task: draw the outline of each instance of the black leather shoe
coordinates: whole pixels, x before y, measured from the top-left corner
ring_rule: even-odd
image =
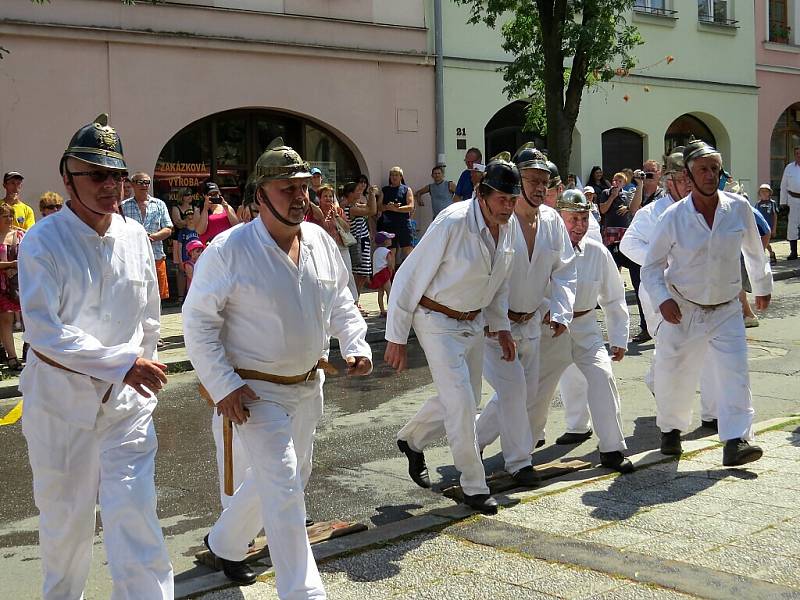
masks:
[[[715,432],[718,432],[718,419],[711,419],[709,420],[701,420],[701,427],[712,430]]]
[[[682,449],[680,435],[680,430],[674,429],[669,432],[661,434],[661,445],[660,450],[662,454],[669,455],[678,455],[682,454]]]
[[[538,441],[537,442],[535,446],[536,449],[543,447],[545,445],[545,441],[546,440],[542,439]]]
[[[798,255],[796,254],[791,254],[785,258],[788,261],[793,261],[798,259]]]
[[[736,439],[726,440],[723,452],[723,466],[734,466],[743,465],[757,460],[761,458],[763,454],[763,450],[758,446],[752,445],[742,439]]]
[[[482,494],[470,495],[464,494],[464,504],[484,514],[496,514],[498,510],[498,502],[489,494]]]
[[[232,561],[224,559],[214,554],[209,545],[208,540],[208,534],[204,539],[204,543],[209,552],[223,565],[223,573],[232,581],[240,585],[250,585],[256,583],[256,575],[245,561]]]
[[[638,344],[645,343],[652,340],[652,336],[646,331],[642,330],[638,335],[634,337],[631,341]]]
[[[631,461],[624,456],[621,451],[614,451],[610,452],[600,452],[600,462],[603,467],[613,469],[623,474],[632,473],[635,469],[635,468]]]
[[[314,525],[315,523],[316,522],[312,519],[307,517],[305,520],[305,527],[309,527]]]
[[[522,487],[537,487],[541,484],[541,479],[537,472],[533,468],[532,466],[527,466],[512,474],[512,478],[516,484]]]
[[[428,471],[423,453],[412,450],[405,440],[397,440],[397,445],[400,451],[404,453],[408,460],[408,472],[412,480],[419,486],[423,488],[430,488],[431,486]]]
[[[563,434],[556,439],[556,445],[572,445],[579,444],[591,438],[593,433],[591,429],[585,433],[576,433],[568,432]]]

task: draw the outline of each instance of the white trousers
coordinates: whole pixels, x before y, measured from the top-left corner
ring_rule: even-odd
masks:
[[[239,438],[248,457],[260,457],[247,465],[242,482],[209,533],[209,545],[215,554],[228,560],[240,561],[246,557],[249,542],[264,528],[272,562],[275,568],[278,595],[283,600],[317,599],[326,597],[305,530],[305,505],[303,491],[311,472],[313,433],[321,415],[323,374],[318,370],[318,380],[291,386],[275,386],[278,394],[293,394],[298,397],[291,415],[283,405],[263,399],[249,404],[250,417],[245,425],[235,426],[234,439]]]
[[[657,409],[657,424],[663,433],[673,430],[687,431],[690,425],[696,385],[702,371],[704,375],[702,392],[716,405],[720,439],[724,441],[735,438],[752,439],[753,410],[750,391],[745,330],[738,298],[717,309],[704,309],[685,302],[679,302],[682,318],[680,324],[662,323],[657,332],[658,359],[655,364],[655,393]]]
[[[324,380],[324,371],[319,370],[317,375],[320,379],[320,395],[307,399],[297,407],[292,423],[293,429],[293,439],[298,460],[300,474],[304,490],[311,475],[313,456],[313,443],[315,431],[323,412],[323,397],[321,391]],[[227,496],[224,492],[224,450],[222,430],[222,416],[217,414],[217,409],[212,408],[212,432],[216,450],[216,457],[221,503],[223,509],[227,508],[233,496]],[[236,494],[244,481],[246,473],[250,466],[250,460],[242,443],[241,436],[233,435],[233,480],[234,494]],[[255,498],[257,518],[260,518],[260,509],[256,487],[251,485],[252,494]]]
[[[588,406],[594,428],[599,440],[598,449],[602,452],[621,451],[627,448],[622,429],[620,410],[620,400],[611,366],[611,360],[606,349],[598,326],[594,342],[588,347],[575,345],[567,332],[554,339],[548,328],[542,332],[539,387],[534,409],[531,413],[531,428],[534,439],[544,439],[544,430],[550,407],[559,379],[569,365],[574,363],[588,383]]]
[[[42,597],[46,600],[74,600],[82,598],[90,567],[96,520],[96,504],[99,496],[105,547],[112,579],[112,600],[173,599],[173,572],[156,512],[156,496],[154,480],[154,459],[158,445],[152,419],[154,400],[134,413],[120,417],[112,412],[106,413],[102,404],[94,430],[77,428],[32,405],[25,407],[22,428],[27,441],[30,462],[33,474],[34,498],[39,512],[39,540],[44,578]]]
[[[568,366],[559,379],[558,388],[564,409],[566,426],[564,431],[572,433],[587,433],[591,428],[591,421],[588,400],[588,385],[585,377],[575,363]]]
[[[465,495],[488,494],[489,490],[485,480],[485,473],[477,444],[475,424],[481,389],[483,360],[484,336],[480,323],[448,319],[450,329],[435,327],[438,316],[417,310],[414,317],[414,326],[417,338],[424,351],[438,394],[426,401],[416,414],[397,434],[397,438],[407,441],[412,450],[421,451],[431,443],[446,433],[455,466],[461,473],[460,483]]]
[[[800,199],[789,196],[788,201],[788,205],[790,209],[787,228],[787,240],[797,240],[800,236]]]
[[[506,471],[512,474],[523,468],[531,465],[531,453],[533,449],[533,440],[528,417],[528,405],[535,401],[539,374],[539,338],[514,338],[517,343],[517,358],[510,362],[502,359],[502,351],[496,338],[486,337],[484,351],[484,376],[496,392],[478,416],[476,427],[478,444],[481,450],[496,440],[499,435]]]

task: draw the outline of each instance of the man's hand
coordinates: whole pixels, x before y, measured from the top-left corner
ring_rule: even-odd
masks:
[[[659,306],[659,309],[664,319],[668,322],[674,324],[678,324],[681,322],[682,314],[678,305],[674,299],[668,299]]]
[[[618,208],[617,213],[620,216],[625,214],[629,212],[629,210],[628,206],[623,205]]]
[[[497,332],[497,338],[503,354],[502,359],[509,362],[514,360],[516,356],[516,344],[509,330],[502,330]]]
[[[372,372],[372,363],[369,358],[361,356],[355,356],[353,357],[347,357],[345,360],[347,364],[347,376],[365,376]]]
[[[124,377],[123,382],[131,387],[138,393],[146,398],[152,397],[148,389],[154,393],[160,391],[167,382],[166,372],[167,366],[161,363],[142,358],[137,358]]]
[[[246,422],[249,416],[249,410],[244,404],[248,401],[254,401],[258,399],[258,395],[246,384],[243,385],[226,396],[221,401],[216,404],[217,414],[227,417],[235,424],[240,425]]]
[[[771,299],[771,295],[767,295],[763,296],[755,296],[756,306],[756,310],[762,311],[767,309],[770,303]]]
[[[552,337],[554,338],[558,337],[562,334],[567,330],[567,326],[561,323],[556,322],[551,320],[550,324],[550,328],[553,332]]]
[[[384,361],[399,372],[402,372],[407,367],[407,346],[404,344],[399,344],[392,342],[387,342],[387,345],[384,356]]]
[[[611,346],[610,349],[611,356],[611,360],[617,362],[622,361],[626,352],[626,349],[621,347]]]

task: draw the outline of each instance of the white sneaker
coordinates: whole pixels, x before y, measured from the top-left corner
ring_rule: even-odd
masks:
[[[759,320],[757,317],[753,316],[751,317],[748,316],[744,317],[744,323],[746,328],[758,327],[759,325]]]

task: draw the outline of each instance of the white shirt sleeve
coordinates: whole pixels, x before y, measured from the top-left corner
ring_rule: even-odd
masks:
[[[642,265],[646,257],[649,243],[648,234],[652,232],[653,227],[652,218],[652,211],[644,208],[636,212],[628,229],[627,229],[620,242],[619,248],[622,253],[637,264]]]
[[[603,247],[602,280],[598,297],[598,302],[604,313],[606,320],[609,344],[614,347],[627,348],[629,329],[629,315],[626,302],[624,286],[615,262],[609,251]]]
[[[160,296],[152,246],[149,242],[146,245],[148,252],[147,285],[148,293],[147,305],[142,319],[143,335],[142,345],[143,351],[143,357],[152,360],[157,360],[158,356],[157,347],[160,334],[161,301]]]
[[[788,205],[788,188],[789,170],[791,166],[791,163],[785,167],[782,177],[780,186],[780,190],[779,205]]]
[[[484,310],[486,323],[490,332],[505,331],[510,331],[510,321],[508,317],[509,303],[509,290],[510,292],[509,279],[511,269],[509,268],[501,284],[490,303]]]
[[[773,280],[770,264],[767,260],[755,220],[745,215],[746,226],[742,242],[742,253],[744,257],[745,267],[755,296],[763,296],[772,294]],[[751,209],[745,205],[744,209],[749,213]]]
[[[360,356],[372,359],[371,347],[366,342],[367,325],[356,305],[349,288],[349,274],[346,266],[339,252],[331,242],[329,250],[336,264],[337,274],[337,294],[332,307],[330,322],[330,334],[339,340],[340,353],[344,358]]]
[[[671,232],[673,220],[672,216],[678,213],[672,212],[664,215],[654,229],[649,246],[645,261],[642,265],[640,274],[641,282],[652,301],[654,310],[658,311],[662,303],[672,298],[666,282],[665,274],[668,264],[668,256],[673,244]]]
[[[232,288],[232,284],[228,268],[219,253],[219,246],[211,244],[202,254],[195,267],[193,280],[182,309],[186,350],[200,380],[216,403],[232,392],[244,385],[244,381],[236,374],[228,359],[220,337],[224,321],[222,314]]]
[[[443,225],[439,222],[428,230],[411,253],[405,259],[396,273],[390,294],[385,337],[387,341],[399,344],[406,344],[412,323],[414,312],[437,272],[445,254],[447,247],[451,228]]]
[[[552,271],[550,281],[550,305],[551,320],[568,326],[572,320],[577,281],[575,255],[569,236],[563,221],[559,218],[557,222],[558,231],[561,237],[561,251]]]
[[[32,348],[67,368],[103,381],[117,384],[121,383],[128,371],[139,356],[140,348],[129,344],[105,346],[94,336],[74,325],[63,323],[58,314],[61,288],[68,283],[60,280],[53,253],[49,252],[40,244],[26,244],[23,239],[19,259],[20,301],[25,318],[25,338]],[[159,309],[148,305],[149,317]],[[158,325],[149,324],[151,336],[154,326],[157,340]],[[148,296],[150,305],[153,299],[152,293]]]

